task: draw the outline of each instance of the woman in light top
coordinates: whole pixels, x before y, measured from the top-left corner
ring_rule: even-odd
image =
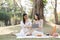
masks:
[[[31,30],[32,24],[30,19],[28,19],[28,17],[26,13],[24,14],[23,15],[23,21],[21,21],[20,27],[21,25],[21,29],[20,33],[16,34],[18,36],[25,36],[30,33],[28,32]]]
[[[34,17],[33,24],[38,24],[38,28],[35,28],[35,32],[34,30],[33,35],[36,34],[43,34],[43,19],[40,19],[40,18],[39,14],[35,14]]]

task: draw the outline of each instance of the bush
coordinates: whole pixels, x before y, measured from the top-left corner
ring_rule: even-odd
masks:
[[[0,21],[4,21],[4,22],[6,26],[12,24],[9,22],[8,24],[8,21],[10,21],[10,16],[8,14],[4,13],[0,13]]]
[[[8,14],[4,13],[0,13],[0,20],[3,21],[1,20],[5,21],[3,20],[9,20],[10,18],[10,16]]]

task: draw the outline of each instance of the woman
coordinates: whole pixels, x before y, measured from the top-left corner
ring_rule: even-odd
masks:
[[[38,28],[35,28],[35,32],[34,30],[33,35],[36,34],[43,34],[43,19],[40,19],[40,18],[39,14],[35,14],[34,17],[33,24],[38,24]]]
[[[23,36],[30,35],[29,31],[31,30],[32,23],[31,22],[28,18],[27,14],[23,14],[23,21],[21,21],[21,29],[20,33],[16,34],[16,36]]]

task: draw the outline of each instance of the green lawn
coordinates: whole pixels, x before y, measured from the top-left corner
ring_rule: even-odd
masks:
[[[0,36],[0,40],[60,40],[60,39],[52,38],[45,39],[41,38],[40,39],[34,38],[30,39],[30,38],[19,39],[21,38],[18,39],[14,36],[7,34],[9,35],[2,35]]]
[[[18,38],[20,39],[15,38],[17,37],[10,34],[6,34],[8,35],[0,35],[0,40],[60,40],[60,39],[51,38],[47,39],[45,39],[40,38],[40,39],[35,38],[33,39],[34,38],[30,39],[31,38],[25,39],[27,38],[23,39]],[[46,24],[44,26],[44,33],[46,33],[51,32],[49,31],[53,28],[52,27]],[[19,32],[20,31],[20,27],[12,27],[10,28],[9,29],[9,30],[14,31],[15,33],[15,31]],[[60,33],[60,30],[58,30],[56,31]]]

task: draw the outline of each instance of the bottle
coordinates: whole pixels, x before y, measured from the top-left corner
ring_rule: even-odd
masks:
[[[56,34],[56,25],[55,25],[52,30],[52,34],[51,32],[52,36],[55,32]]]

